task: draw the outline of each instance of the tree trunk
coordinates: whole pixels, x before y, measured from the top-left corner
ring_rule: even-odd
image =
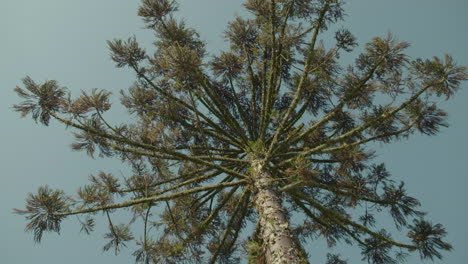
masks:
[[[257,192],[255,198],[255,205],[259,218],[259,237],[262,241],[262,248],[265,258],[267,264],[298,264],[307,263],[307,261],[301,253],[300,246],[296,243],[290,228],[287,215],[281,203],[281,199],[270,173],[266,167],[265,162],[261,160],[254,160],[252,163],[252,174],[255,188]]]

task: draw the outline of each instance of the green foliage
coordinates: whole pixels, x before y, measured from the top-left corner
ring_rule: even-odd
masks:
[[[24,117],[30,114],[34,120],[39,122],[45,125],[49,125],[50,116],[49,111],[54,111],[52,112],[60,111],[63,101],[63,97],[65,94],[65,88],[59,87],[56,81],[47,81],[41,85],[36,84],[30,77],[24,77],[23,82],[25,89],[16,86],[15,91],[20,97],[26,100],[12,107],[17,111],[20,112],[22,117]]]
[[[266,150],[265,144],[263,141],[259,140],[255,141],[250,141],[248,142],[248,146],[249,150],[253,155],[260,154],[264,153]]]
[[[347,261],[342,260],[339,255],[337,255],[327,254],[327,263],[325,264],[347,264]]]
[[[26,202],[26,209],[24,210],[15,209],[15,212],[22,215],[26,215],[26,218],[29,222],[24,230],[34,232],[34,242],[40,242],[44,232],[60,232],[60,224],[63,218],[64,217],[55,214],[68,211],[70,206],[70,199],[66,197],[63,191],[50,189],[47,185],[43,187],[40,187],[37,194],[30,194]]]
[[[248,252],[248,263],[251,264],[263,263],[265,262],[264,257],[264,250],[262,247],[262,245],[257,242],[253,240],[246,242],[246,248]]]
[[[442,239],[446,234],[445,230],[441,224],[432,225],[431,223],[425,220],[419,219],[414,219],[414,225],[409,226],[411,230],[408,235],[417,246],[418,244],[418,250],[420,254],[421,258],[426,259],[428,258],[432,260],[435,257],[440,259],[442,256],[439,250],[451,250],[452,246],[448,243],[444,242]]]
[[[114,227],[111,223],[109,227],[110,231],[108,233],[104,234],[104,238],[110,241],[104,245],[103,249],[104,251],[108,251],[109,249],[114,248],[114,251],[116,255],[117,255],[120,250],[124,247],[126,247],[126,242],[127,242],[133,239],[133,237],[128,226],[124,224],[120,224]]]

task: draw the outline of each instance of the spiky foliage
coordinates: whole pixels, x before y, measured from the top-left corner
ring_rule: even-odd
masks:
[[[108,216],[110,232],[104,235],[110,241],[103,248],[119,250],[134,238],[128,225],[113,225],[111,215],[116,209],[130,208],[134,219],[143,219],[143,236],[135,238],[138,249],[133,253],[138,263],[237,263],[244,247],[250,250],[250,261],[265,262],[266,244],[258,234],[266,231],[260,222],[254,235],[244,244],[241,234],[246,225],[258,221],[259,178],[252,168],[253,162],[263,162],[262,173],[269,176],[268,191],[285,207],[277,212],[287,217],[297,214],[305,219],[302,225],[292,227],[297,251],[314,256],[315,252],[303,252],[299,244],[307,239],[325,238],[331,247],[340,242],[360,244],[364,260],[370,263],[397,263],[407,251],[419,251],[421,258],[441,258],[440,250],[450,250],[451,246],[442,240],[446,232],[442,226],[423,220],[418,201],[407,193],[403,183],[394,183],[383,164],[373,164],[372,142],[390,143],[418,133],[432,135],[445,125],[446,114],[436,103],[439,97],[452,98],[462,81],[468,78],[466,68],[455,65],[451,57],[427,59],[412,59],[404,53],[409,44],[397,40],[391,35],[373,38],[357,57],[355,64],[345,67],[339,65],[340,54],[352,51],[358,44],[348,29],[338,29],[334,46],[326,47],[319,41],[321,34],[344,17],[343,0],[248,0],[243,4],[251,14],[250,18],[235,17],[224,34],[231,48],[212,58],[208,56],[197,32],[173,17],[179,6],[172,0],[143,0],[138,13],[157,37],[153,53],[147,53],[134,38],[108,41],[112,56],[118,67],[128,67],[136,73],[137,81],[122,96],[121,102],[134,117],[134,123],[114,126],[103,118],[110,105],[109,92],[96,90],[73,99],[54,80],[38,85],[29,78],[23,80],[26,89],[16,88],[16,93],[27,100],[13,107],[23,115],[30,115],[45,125],[54,119],[77,131],[73,149],[86,151],[91,157],[97,150],[100,155],[117,157],[132,167],[133,173],[122,182],[105,172],[91,178],[91,183],[81,188],[73,202],[60,191],[53,191],[46,187],[28,198],[26,210],[18,210],[30,221],[26,229],[34,231],[36,242],[41,240],[43,232],[60,231],[60,221],[71,215],[86,214],[87,218],[80,221],[84,232],[92,232],[95,212],[103,212]],[[407,242],[397,242],[387,231],[377,228],[375,213],[388,210],[398,229],[409,229]],[[328,255],[328,263],[347,263],[335,255]]]

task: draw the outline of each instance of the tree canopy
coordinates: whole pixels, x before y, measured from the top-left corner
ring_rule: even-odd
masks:
[[[350,30],[342,28],[334,32],[334,43],[328,48],[320,39],[321,35],[330,33],[328,28],[345,17],[344,0],[247,0],[244,4],[250,15],[246,17],[235,17],[224,33],[231,48],[214,56],[207,52],[198,32],[173,16],[179,8],[175,0],[142,0],[138,13],[156,37],[151,54],[139,45],[135,37],[107,42],[117,67],[128,67],[136,73],[136,81],[128,90],[121,93],[121,102],[133,117],[132,123],[112,125],[104,117],[111,107],[110,92],[96,89],[73,98],[68,90],[54,81],[37,83],[27,76],[15,91],[25,100],[13,107],[24,116],[31,115],[36,122],[46,125],[53,119],[72,129],[75,137],[72,149],[120,159],[132,168],[133,174],[123,180],[103,171],[91,177],[89,183],[72,196],[45,186],[27,198],[26,209],[16,210],[29,220],[26,229],[33,232],[35,241],[40,241],[44,232],[59,232],[61,222],[70,215],[79,215],[83,233],[93,231],[95,218],[100,212],[108,219],[109,227],[103,249],[118,252],[132,241],[136,243],[135,260],[144,263],[237,263],[244,257],[251,263],[306,263],[315,256],[300,246],[310,239],[324,238],[330,247],[338,243],[357,244],[365,261],[372,263],[400,263],[407,253],[417,251],[422,259],[442,258],[441,251],[452,249],[443,239],[446,233],[444,226],[427,221],[418,200],[407,193],[404,184],[392,180],[384,164],[373,164],[373,142],[387,144],[416,134],[435,135],[446,123],[446,112],[437,105],[439,98],[450,99],[468,75],[465,67],[457,66],[450,56],[428,59],[412,58],[404,53],[410,44],[398,40],[390,34],[374,38],[366,44],[352,66],[340,65],[340,56],[355,49],[357,43]],[[378,225],[375,214],[388,210],[398,230],[407,232],[408,241],[398,241],[383,227]],[[131,223],[115,224],[111,213],[126,208],[133,216]],[[142,235],[136,238],[130,226],[138,219],[142,219]],[[328,264],[347,263],[336,255],[328,255]],[[249,237],[242,237],[243,230],[255,229]],[[303,219],[301,223],[291,223],[293,217]]]

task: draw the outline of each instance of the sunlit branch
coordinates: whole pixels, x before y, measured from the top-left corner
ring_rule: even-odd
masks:
[[[290,16],[291,16],[293,10],[292,8],[294,5],[296,1],[297,0],[292,0],[290,4],[288,6],[285,11],[285,16],[280,29],[280,34],[278,52],[278,56],[280,56],[280,60],[284,60],[284,56],[282,56],[283,46],[286,35],[286,30]],[[282,65],[282,63],[279,64]],[[281,67],[278,68],[281,69]]]
[[[143,151],[136,149],[127,148],[116,145],[110,145],[114,150],[118,150],[124,153],[130,153],[142,156],[153,157],[168,160],[177,160],[181,161],[185,160],[184,158],[168,156],[160,155],[153,152]],[[208,162],[216,161],[220,161],[240,163],[248,164],[249,162],[246,160],[231,158],[224,156],[200,156],[192,155],[191,158],[196,159],[200,161],[210,161]],[[225,169],[229,170],[235,173],[238,177],[240,174],[225,167],[212,163],[211,164],[224,168],[220,173],[223,172],[229,173]],[[208,166],[212,169],[214,167]],[[207,164],[203,164],[207,166]]]
[[[175,147],[175,149],[180,150],[189,150],[193,151],[194,150],[199,150],[208,152],[211,151],[215,151],[217,152],[212,152],[213,154],[220,153],[227,153],[238,154],[243,153],[243,151],[238,149],[229,148],[223,148],[208,146],[192,145],[188,145],[186,146],[179,146]]]
[[[213,129],[210,123],[200,120],[199,115],[195,112],[196,120],[191,117],[181,114],[179,115],[185,118],[189,119],[196,123],[197,125],[190,124],[181,122],[187,127],[191,128],[195,127],[204,134],[209,134],[211,137],[216,138],[226,143],[239,148],[242,148],[243,144],[241,141],[229,134],[229,136],[226,136],[220,133],[217,129]],[[213,109],[207,104],[202,100],[204,99],[197,96],[198,93],[194,93],[199,101],[213,114],[222,121],[222,116],[217,111]],[[198,124],[203,124],[203,125],[212,129],[213,131],[207,128],[201,126]],[[192,96],[191,92],[188,93]]]
[[[234,140],[232,136],[228,137],[226,137],[223,135],[218,133],[217,130],[212,130],[204,128],[200,128],[204,133],[209,135],[214,138],[218,139],[230,145],[238,148],[241,149],[244,147],[243,143],[238,140]]]
[[[180,158],[176,158],[172,156],[166,155],[162,155],[155,152],[146,151],[138,149],[130,148],[119,145],[113,144],[109,144],[107,145],[113,149],[113,150],[117,150],[121,152],[122,153],[131,153],[139,156],[150,157],[151,157],[168,160],[181,160]]]
[[[191,189],[177,192],[165,195],[149,197],[140,198],[121,203],[109,204],[110,205],[99,206],[92,208],[71,211],[54,213],[55,216],[67,216],[72,215],[89,213],[113,209],[124,208],[139,204],[168,200],[188,195],[194,193],[203,192],[208,190],[215,189],[224,188],[234,186],[238,186],[246,184],[248,182],[245,180],[238,180],[238,181],[222,183],[200,187],[196,187]]]
[[[222,173],[219,172],[213,172],[211,173],[195,177],[180,183],[176,185],[166,189],[160,191],[154,192],[149,194],[149,196],[158,196],[171,191],[176,190],[180,188],[190,184],[199,182],[205,180],[212,179]]]
[[[360,200],[370,202],[375,204],[384,205],[386,206],[395,204],[395,201],[378,199],[364,196],[349,192],[343,191],[340,189],[330,185],[314,182],[308,185],[311,187],[314,187],[326,190],[334,193],[338,195],[344,196],[352,198],[356,200]]]
[[[343,150],[354,147],[370,142],[384,138],[387,138],[393,136],[397,136],[404,133],[408,131],[416,125],[416,120],[409,125],[404,128],[397,131],[382,134],[378,135],[358,141],[351,143],[345,143],[339,146],[331,148],[322,149],[321,151],[315,152],[312,154],[318,154],[331,153],[337,151]],[[309,155],[307,151],[303,152],[304,148],[296,148],[294,149],[290,149],[288,152],[277,155],[283,157],[290,156],[305,155]],[[314,162],[323,163],[334,163],[340,161],[334,160],[328,160],[308,159]]]
[[[209,172],[207,171],[213,170],[210,168],[204,168],[202,169],[198,169],[189,173],[183,174],[176,177],[161,181],[151,184],[147,186],[149,188],[153,188],[162,185],[170,183],[175,181],[180,180],[191,177],[200,173]],[[145,185],[144,187],[138,188],[133,188],[121,190],[117,191],[120,193],[125,193],[139,191],[143,190],[141,189],[146,187]],[[217,173],[221,174],[219,173],[221,172],[216,172]],[[216,173],[215,172],[211,172],[214,173]]]
[[[231,113],[224,102],[222,102],[216,93],[216,89],[215,89],[210,81],[207,76],[206,76],[200,71],[200,75],[202,79],[201,84],[203,89],[212,100],[212,105],[216,106],[219,110],[223,118],[221,119],[225,124],[230,125],[231,129],[237,132],[239,137],[242,139],[244,143],[247,143],[247,137],[238,122]]]
[[[309,67],[311,62],[312,56],[309,56],[305,61],[303,73],[296,88],[296,90],[294,94],[293,99],[291,103],[287,109],[285,115],[283,116],[279,125],[276,129],[272,142],[270,144],[267,155],[268,159],[270,157],[273,150],[276,146],[279,137],[285,127],[288,120],[298,104],[301,98],[302,91],[304,87],[304,83],[310,71]],[[310,51],[314,52],[316,42],[318,34],[322,25],[326,13],[329,7],[328,1],[322,10],[312,37],[310,45]]]
[[[193,156],[186,155],[182,153],[168,149],[169,148],[158,147],[137,142],[132,141],[126,138],[119,137],[114,135],[110,135],[96,130],[92,128],[82,126],[62,118],[54,113],[50,113],[53,117],[62,122],[68,125],[87,132],[93,134],[109,139],[119,142],[119,143],[126,144],[140,148],[146,149],[155,152],[162,153],[168,155],[173,159],[176,160],[178,159],[191,161],[195,163],[207,166],[241,178],[248,178],[244,175],[226,168],[222,166],[205,160],[199,159]],[[148,156],[152,156],[153,154],[147,152]]]
[[[251,163],[247,160],[243,159],[232,158],[225,156],[219,156],[210,155],[206,156],[194,156],[198,158],[198,159],[205,160],[209,160],[222,161],[238,163],[243,163],[247,164]]]
[[[291,119],[287,124],[284,130],[286,131],[288,130],[295,125],[297,121],[301,119],[307,109],[308,104],[314,95],[315,89],[311,89],[309,96],[304,100],[304,104],[301,107]],[[317,70],[323,65],[328,62],[338,53],[339,49],[335,48],[328,54],[328,58],[326,59],[321,63],[313,69],[309,71],[309,73]]]
[[[189,130],[197,129],[202,135],[207,134],[214,138],[224,142],[230,145],[240,148],[242,147],[242,143],[231,135],[228,137],[218,132],[218,130],[212,128],[210,124],[200,119],[198,113],[195,112],[195,118],[181,113],[178,113],[179,116],[185,119],[174,118],[173,116],[165,114],[166,113],[156,112],[159,115],[177,123]],[[190,120],[193,123],[186,122],[184,119]],[[116,131],[113,127],[111,130]],[[201,123],[204,126],[200,126]],[[191,95],[191,92],[188,93]],[[214,130],[207,129],[209,128]]]
[[[349,97],[345,97],[341,98],[341,102],[330,112],[323,118],[319,121],[315,123],[307,129],[297,136],[293,138],[288,142],[282,142],[285,144],[293,144],[306,136],[322,125],[324,124],[334,117],[348,102],[354,98],[356,92],[366,84],[373,76],[378,67],[384,62],[384,58],[381,58],[374,66],[369,72],[364,79],[360,81],[359,85],[353,88]]]
[[[228,77],[229,87],[234,98],[234,102],[236,106],[237,111],[238,111],[241,118],[244,124],[247,128],[250,140],[253,140],[254,136],[254,134],[251,121],[250,123],[247,116],[247,115],[244,110],[240,103],[239,98],[237,94],[234,86],[233,81],[231,76]]]
[[[237,141],[237,139],[233,137],[223,129],[213,122],[210,118],[206,116],[197,109],[191,106],[184,101],[169,93],[163,89],[162,89],[155,84],[145,75],[137,68],[135,66],[134,69],[138,76],[142,78],[152,87],[170,100],[174,100],[173,101],[178,103],[185,107],[189,110],[195,113],[196,113],[215,130],[219,133],[223,134],[227,137],[234,141]]]
[[[268,52],[267,47],[264,47],[263,54],[263,62],[261,86],[261,95],[260,108],[261,106],[259,117],[260,115],[260,126],[258,130],[259,132],[259,138],[263,140],[264,134],[263,136],[262,131],[264,131],[263,127],[265,126],[265,120],[266,114],[263,112],[267,109],[264,107],[266,100],[266,90],[268,89],[267,84],[267,77],[268,65],[271,61],[267,59],[268,55]]]
[[[214,94],[210,90],[212,87],[208,79],[200,69],[198,74],[201,79],[200,85],[204,90],[211,100],[211,104],[206,104],[204,105],[210,109],[209,105],[214,105],[218,107],[221,111],[219,116],[217,115],[217,111],[211,108],[211,112],[214,114],[221,120],[233,122],[235,130],[238,130],[239,136],[243,137],[244,136],[240,127],[235,120],[226,109],[223,103],[219,101],[219,98]],[[229,137],[229,133],[224,133],[223,129],[218,126],[202,113],[195,107],[191,107],[185,102],[165,91],[156,85],[142,72],[135,66],[132,66],[138,76],[143,78],[147,82],[154,88],[163,94],[170,99],[174,100],[183,105],[195,113],[200,116],[207,122],[215,129],[219,132],[224,134]],[[165,22],[161,19],[160,21],[167,33],[171,34],[170,33]],[[232,140],[237,141],[233,136]]]
[[[210,102],[204,102],[205,107],[208,109],[220,119],[218,120],[223,120],[227,124],[235,131],[237,131],[238,135],[243,139],[246,144],[247,141],[245,135],[242,130],[240,126],[225,105],[219,98],[208,77],[203,73],[201,69],[197,69],[197,74],[200,79],[199,85],[203,88],[204,94],[201,95],[197,93],[197,97],[201,98],[205,98],[205,94],[210,98]],[[163,20],[161,21],[167,33],[172,33],[168,29]],[[195,108],[197,107],[193,107],[195,113],[199,114],[202,113]],[[219,111],[215,111],[214,109],[209,106],[213,105],[219,109]],[[207,118],[201,115],[204,120]],[[200,101],[203,102],[203,100]]]
[[[227,125],[227,126],[233,130],[237,130],[232,127],[232,122],[228,119],[226,117],[222,112],[217,109],[214,109],[212,106],[213,102],[210,102],[205,98],[204,93],[201,93],[197,91],[195,91],[195,95],[197,98],[208,111],[215,116],[220,120],[224,121]],[[231,134],[230,138],[229,136],[230,140],[229,142],[234,142],[229,144],[231,144],[238,147],[242,147],[241,146],[246,143],[241,141],[235,137],[234,138]],[[212,135],[216,135],[218,131],[216,130],[215,129],[216,133],[212,133]],[[243,134],[238,130],[237,132],[240,134]]]
[[[201,130],[200,122],[200,118],[197,113],[196,116],[197,121],[196,125],[197,129],[201,132],[201,135],[203,143],[206,148],[208,147],[208,144],[206,135],[202,129]],[[189,94],[192,105],[195,109],[195,102],[193,98],[192,92],[190,91],[189,90]]]
[[[355,128],[335,138],[329,140],[325,143],[314,148],[303,152],[304,155],[308,155],[318,153],[322,150],[336,143],[352,136],[380,122],[395,115],[395,114],[404,109],[413,102],[423,93],[427,90],[433,86],[431,85],[427,85],[421,89],[406,101],[396,108],[391,111],[382,114],[378,117],[368,122],[361,126]]]
[[[244,56],[248,57],[247,58],[247,68],[248,78],[250,81],[251,94],[250,103],[252,108],[251,109],[252,112],[251,115],[253,117],[257,116],[257,101],[256,90],[257,88],[255,82],[255,75],[252,66],[253,62],[253,58],[252,58],[250,53],[247,49],[246,45],[243,45]],[[255,119],[251,121],[252,131],[254,135],[254,139],[257,136],[256,123]]]
[[[393,136],[396,136],[406,132],[410,130],[416,123],[417,122],[413,122],[412,124],[400,130],[394,132],[386,133],[372,137],[362,140],[348,144],[346,143],[342,145],[337,147],[324,149],[317,153],[328,153],[336,151],[338,151],[350,148],[357,146],[376,140]]]
[[[278,69],[277,61],[278,61],[277,55],[276,38],[276,0],[270,0],[270,11],[269,22],[270,30],[269,34],[271,39],[271,60],[269,72],[270,78],[267,86],[262,88],[262,102],[260,130],[260,138],[263,139],[267,128],[270,121],[269,121],[271,114],[270,106],[270,102],[272,94],[275,89],[274,85],[276,76]],[[266,76],[263,77],[266,78]]]
[[[299,126],[290,131],[296,123],[297,121],[299,121],[302,117],[307,109],[309,101],[313,98],[315,89],[310,92],[309,96],[304,100],[304,104],[302,105],[301,108],[295,113],[289,121],[285,119],[285,124],[282,125],[285,127],[283,129],[282,131],[277,131],[279,133],[275,133],[273,139],[271,139],[270,148],[273,148],[276,143],[278,143],[279,140],[279,135],[281,135],[284,131],[290,131],[284,140],[283,140],[284,142],[289,142],[291,139],[295,138],[301,131],[304,126],[304,124],[300,124]],[[275,148],[270,150],[269,153],[277,153],[282,151],[278,151],[288,147],[290,144],[283,144],[283,143],[277,144],[278,146]],[[326,61],[314,68],[314,69],[310,70],[310,72],[312,72],[316,70],[324,63],[326,63]],[[339,49],[336,49],[332,53],[329,58],[333,57]],[[270,141],[270,139],[266,141],[269,142]],[[270,155],[274,155],[274,154],[270,154]]]

